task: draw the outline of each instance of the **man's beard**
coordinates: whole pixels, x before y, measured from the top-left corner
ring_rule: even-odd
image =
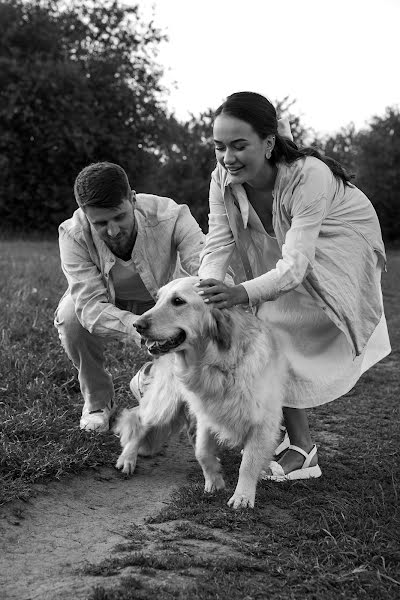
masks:
[[[135,226],[130,236],[122,236],[121,239],[116,238],[105,241],[106,244],[109,248],[113,254],[120,258],[125,260],[129,260],[136,240],[136,228]]]

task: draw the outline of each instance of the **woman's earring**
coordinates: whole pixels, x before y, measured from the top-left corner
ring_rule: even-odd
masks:
[[[268,161],[271,157],[271,155],[272,151],[269,149],[268,149],[265,155],[265,156]]]

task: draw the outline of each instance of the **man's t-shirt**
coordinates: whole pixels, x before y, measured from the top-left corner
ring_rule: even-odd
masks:
[[[119,308],[130,311],[135,314],[142,314],[154,306],[155,302],[145,286],[136,268],[132,257],[129,261],[124,261],[116,256],[116,261],[111,270],[111,274],[114,285],[116,297],[116,304]]]

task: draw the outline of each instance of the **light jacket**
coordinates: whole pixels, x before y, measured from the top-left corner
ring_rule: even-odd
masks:
[[[77,317],[84,328],[97,336],[121,338],[128,336],[138,337],[133,325],[138,316],[115,307],[115,292],[110,271],[115,263],[115,256],[100,238],[86,217],[84,211],[78,208],[71,217],[59,226],[59,244],[62,269],[67,279],[68,287],[66,294],[70,293],[74,301]],[[155,299],[159,288],[175,277],[190,275],[197,275],[200,253],[204,246],[205,236],[186,205],[179,205],[171,199],[148,194],[137,194],[134,213],[137,221],[137,237],[132,255],[137,270],[151,296]]]
[[[248,224],[249,204],[244,187],[240,184],[232,184],[226,170],[219,163],[212,175],[210,193],[209,231],[201,259],[199,277],[222,279],[235,249],[239,250],[245,274],[243,284],[249,296],[250,305],[272,300],[302,284],[336,326],[346,334],[355,356],[361,353],[382,315],[382,307],[379,272],[386,264],[384,245],[376,212],[367,197],[353,185],[346,186],[335,178],[327,165],[317,158],[307,157],[290,163],[279,163],[273,194],[272,224],[282,256],[273,269],[260,268],[260,251],[256,233]]]

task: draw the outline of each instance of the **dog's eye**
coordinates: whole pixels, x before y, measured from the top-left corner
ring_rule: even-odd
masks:
[[[180,306],[181,305],[186,304],[185,300],[184,300],[180,297],[176,297],[172,299],[172,304],[176,306]]]

